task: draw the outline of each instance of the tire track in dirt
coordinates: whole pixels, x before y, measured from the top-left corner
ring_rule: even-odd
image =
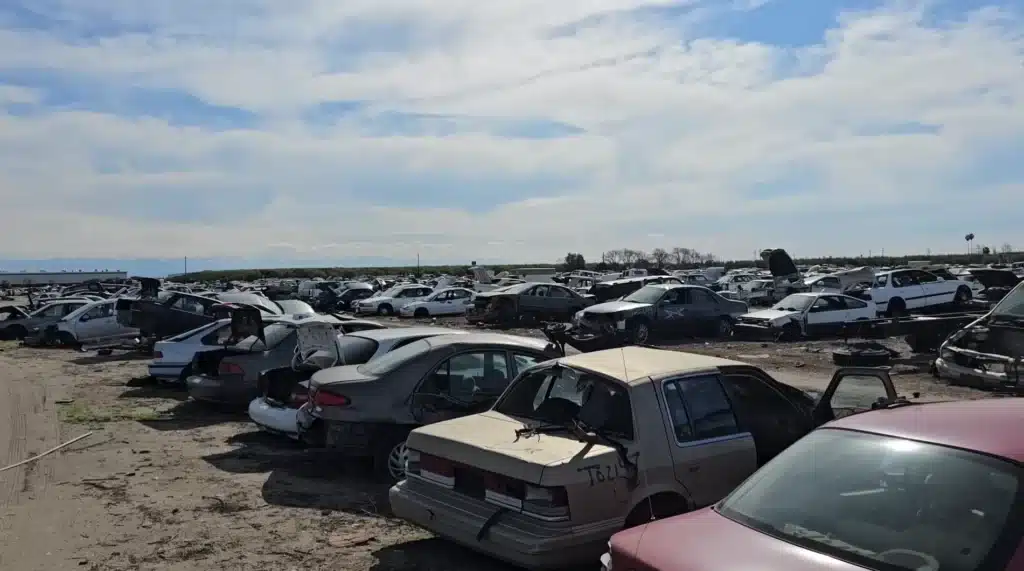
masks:
[[[27,457],[26,433],[27,429],[27,419],[22,406],[22,401],[18,384],[9,375],[0,375],[0,468],[16,463]],[[18,499],[25,487],[25,479],[28,475],[28,466],[23,466],[0,473],[0,536],[9,536],[13,523],[12,518],[6,517],[6,513],[11,505]],[[6,359],[0,359],[0,368],[7,368],[15,364]],[[3,553],[0,553],[0,568],[6,567]]]

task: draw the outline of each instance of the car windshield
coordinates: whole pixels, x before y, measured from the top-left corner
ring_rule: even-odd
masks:
[[[363,374],[374,376],[379,376],[387,374],[396,369],[406,362],[419,356],[431,349],[428,341],[423,338],[393,350],[390,352],[359,366],[357,370]]]
[[[373,357],[379,345],[377,341],[355,335],[343,335],[338,337],[337,342],[339,348],[340,362],[346,365],[354,365],[366,363]]]
[[[665,288],[649,286],[645,286],[633,292],[624,298],[623,301],[645,304],[655,304],[666,292]]]
[[[803,311],[812,305],[816,298],[812,296],[798,295],[794,294],[786,297],[776,304],[772,309],[782,311]]]
[[[552,424],[562,424],[575,420],[581,421],[608,434],[628,439],[633,439],[632,409],[626,388],[594,374],[563,366],[557,365],[529,371],[515,380],[494,408],[496,412]]]
[[[1007,317],[1018,319],[1024,318],[1024,281],[1013,289],[993,308],[992,312],[994,316]]]
[[[261,342],[256,336],[249,336],[241,340],[231,347],[234,349],[244,351],[264,351],[275,347],[289,337],[295,335],[295,326],[290,324],[280,323],[273,323],[264,327],[264,335],[266,343]]]
[[[1019,517],[1022,507],[1021,468],[1012,463],[973,452],[882,435],[836,429],[820,429],[803,438],[745,481],[715,508],[721,515],[768,535],[873,570],[973,571],[981,568],[989,555],[1021,537],[1009,522]]]

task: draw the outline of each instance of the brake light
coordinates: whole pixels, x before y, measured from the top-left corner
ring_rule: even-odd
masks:
[[[319,407],[328,406],[347,406],[352,402],[348,398],[342,395],[337,395],[322,391],[318,391],[313,398],[313,404]]]
[[[429,481],[447,488],[453,488],[455,483],[455,465],[450,461],[446,459],[426,454],[422,454],[417,452],[414,457],[410,457],[408,463],[416,471],[412,472]]]
[[[235,363],[227,362],[228,363],[222,362],[218,365],[218,374],[225,375],[229,374],[238,375],[244,375],[244,371],[241,366]]]
[[[535,486],[527,484],[523,500],[523,512],[546,520],[561,521],[569,519],[569,505],[567,493],[565,487],[549,487]]]

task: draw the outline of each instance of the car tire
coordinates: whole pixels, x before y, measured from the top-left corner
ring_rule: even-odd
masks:
[[[189,376],[192,376],[193,372],[191,362],[185,366],[179,376],[178,382],[185,386],[187,380]]]
[[[3,338],[7,339],[22,340],[27,336],[27,330],[24,326],[18,325],[14,325],[4,330]]]
[[[631,344],[638,345],[643,345],[650,341],[650,324],[648,320],[644,319],[638,319],[633,321],[629,328],[629,339]]]
[[[731,319],[727,317],[723,317],[719,320],[716,333],[718,337],[723,338],[727,338],[733,336],[733,323]]]
[[[787,341],[794,341],[798,340],[802,337],[800,326],[795,323],[791,322],[784,325],[781,330],[780,340]]]
[[[901,317],[906,315],[906,302],[901,298],[897,297],[889,300],[886,311],[886,317]]]
[[[416,309],[413,314],[413,317],[418,318],[426,318],[430,317],[429,312],[426,308],[420,308]]]
[[[892,353],[883,347],[877,347],[871,346],[865,347],[851,346],[837,349],[832,354],[832,359],[835,365],[843,367],[877,367],[889,365],[892,358]]]
[[[374,474],[381,480],[389,484],[393,484],[405,479],[404,462],[407,453],[406,444],[408,432],[403,431],[391,434],[380,439],[374,446],[373,467]]]
[[[377,313],[379,315],[385,316],[389,316],[393,314],[393,307],[389,304],[383,304],[378,306]]]
[[[969,287],[964,286],[960,286],[957,290],[954,299],[954,303],[961,306],[966,304],[970,302],[972,298],[972,293]]]
[[[79,348],[80,344],[76,338],[70,333],[66,331],[60,331],[57,335],[56,339],[58,346],[64,347]]]

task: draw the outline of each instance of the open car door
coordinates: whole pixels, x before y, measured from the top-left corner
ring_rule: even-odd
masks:
[[[260,310],[254,307],[239,305],[234,307],[230,310],[231,318],[231,333],[228,344],[236,343],[250,336],[255,336],[265,344],[264,326]],[[217,306],[218,310],[224,306]]]
[[[898,395],[887,368],[859,367],[842,367],[835,372],[827,388],[821,396],[814,410],[814,421],[817,426],[849,415],[885,407],[897,401]]]

